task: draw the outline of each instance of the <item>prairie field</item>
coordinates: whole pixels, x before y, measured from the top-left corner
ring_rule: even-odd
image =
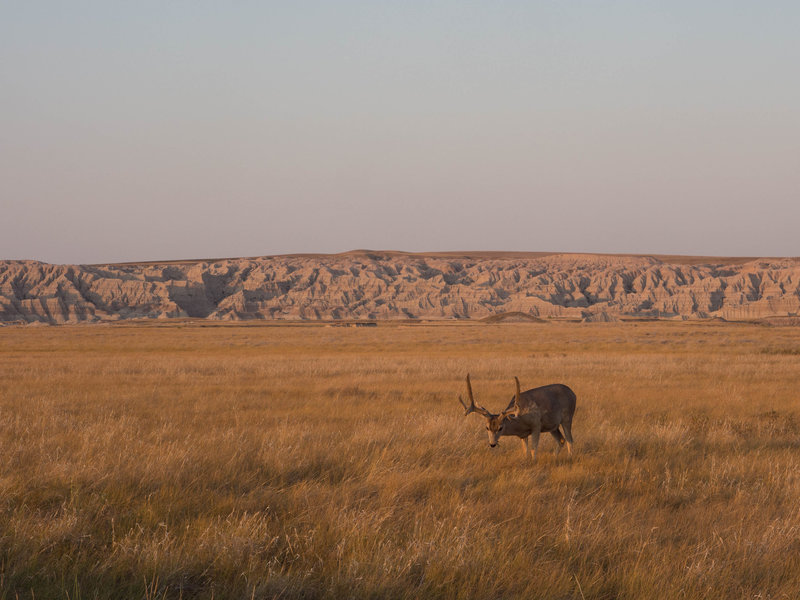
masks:
[[[800,328],[705,322],[547,323],[383,324],[375,328],[197,323],[0,328],[0,598],[480,598],[603,599],[800,598]],[[554,382],[567,383],[577,394],[574,455],[557,454],[553,437],[542,435],[537,464],[525,461],[517,438],[502,438],[499,448],[489,449],[483,420],[458,405],[470,372],[477,401],[496,413],[513,398],[515,374],[525,389]]]

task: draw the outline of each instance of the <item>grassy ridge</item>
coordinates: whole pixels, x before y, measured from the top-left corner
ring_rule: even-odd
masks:
[[[537,324],[389,326],[366,329],[310,327],[168,327],[128,325],[107,327],[7,328],[0,332],[0,597],[167,598],[333,597],[544,598],[794,598],[800,590],[800,425],[796,391],[800,329],[710,323]],[[554,456],[555,441],[542,437],[540,464],[527,467],[518,441],[506,438],[491,452],[479,417],[464,417],[456,399],[470,371],[478,401],[495,410],[507,404],[516,374],[525,387],[563,381],[576,390],[575,457]]]

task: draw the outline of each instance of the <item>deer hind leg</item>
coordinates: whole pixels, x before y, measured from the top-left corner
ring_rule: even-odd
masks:
[[[569,456],[572,454],[572,450],[573,438],[571,432],[571,421],[568,422],[563,422],[561,426],[563,427],[564,431],[564,436],[566,440],[566,445]]]
[[[558,444],[556,451],[556,455],[558,455],[565,444],[566,440],[558,428],[555,430],[550,432],[551,434],[556,440]]]

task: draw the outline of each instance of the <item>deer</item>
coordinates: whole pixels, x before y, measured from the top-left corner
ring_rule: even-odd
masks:
[[[561,384],[552,384],[530,389],[522,393],[519,380],[515,375],[516,392],[506,409],[497,414],[492,413],[482,406],[475,404],[469,373],[466,380],[469,403],[468,406],[459,395],[459,401],[465,410],[465,417],[474,411],[485,418],[490,447],[497,447],[500,436],[515,436],[521,438],[524,456],[536,462],[540,432],[550,433],[558,442],[557,455],[565,444],[568,452],[571,456],[573,440],[571,429],[576,403],[576,395],[568,386]]]

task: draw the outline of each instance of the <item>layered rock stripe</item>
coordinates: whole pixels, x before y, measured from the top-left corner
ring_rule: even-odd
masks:
[[[465,257],[366,252],[334,255],[290,256],[187,262],[107,265],[59,265],[30,261],[0,261],[0,322],[55,324],[186,317],[218,320],[473,319],[515,311],[542,318],[568,318],[602,321],[630,318],[747,320],[768,317],[791,317],[800,314],[800,261],[796,259],[764,259],[736,262],[721,259],[700,264],[648,257],[559,254],[550,255]]]

